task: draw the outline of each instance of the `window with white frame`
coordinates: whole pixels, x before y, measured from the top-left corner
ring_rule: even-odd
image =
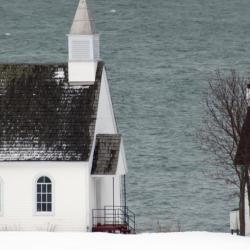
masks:
[[[46,176],[40,176],[42,177],[38,178],[36,185],[36,211],[39,212],[52,212],[52,183],[50,179]]]

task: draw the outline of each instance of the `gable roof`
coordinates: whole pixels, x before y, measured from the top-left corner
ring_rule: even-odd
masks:
[[[243,125],[241,132],[240,139],[236,154],[234,161],[234,164],[237,165],[250,165],[250,107],[247,108],[247,113],[246,118]]]
[[[121,135],[119,134],[99,134],[96,136],[96,140],[95,147],[93,161],[91,173],[93,175],[115,175],[116,173],[117,168],[120,149],[121,139]]]
[[[36,161],[85,161],[89,158],[92,146],[94,135],[98,104],[102,72],[104,64],[99,61],[97,69],[95,84],[85,87],[75,87],[69,86],[67,76],[67,64],[51,64],[43,65],[31,64],[9,65],[0,65],[0,140],[0,161],[25,161],[29,160]],[[65,75],[61,78],[58,69]]]

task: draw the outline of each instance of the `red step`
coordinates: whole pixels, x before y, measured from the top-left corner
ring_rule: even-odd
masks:
[[[131,232],[131,231],[126,224],[117,224],[119,225],[115,224],[116,225],[110,224],[102,224],[104,225],[99,224],[98,225],[94,225],[92,228],[92,232],[102,232],[113,233],[117,233],[130,234]]]

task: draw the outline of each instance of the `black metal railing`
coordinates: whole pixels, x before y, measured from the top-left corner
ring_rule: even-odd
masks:
[[[128,207],[122,206],[104,206],[104,209],[93,209],[92,212],[92,226],[94,227],[103,226],[114,226],[114,228],[118,228],[120,226],[126,227],[127,231],[131,233],[135,233],[135,215]]]

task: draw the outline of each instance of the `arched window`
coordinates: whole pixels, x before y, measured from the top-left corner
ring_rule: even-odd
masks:
[[[46,176],[42,176],[37,180],[36,187],[36,206],[37,212],[52,212],[52,183],[50,179]]]

